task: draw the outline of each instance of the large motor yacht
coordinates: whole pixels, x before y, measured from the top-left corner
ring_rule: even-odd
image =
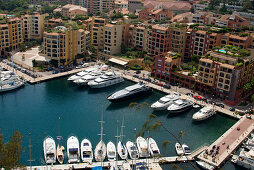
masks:
[[[193,115],[192,119],[198,121],[204,120],[216,114],[216,113],[213,108],[212,106],[207,106],[205,107],[204,107],[197,112]]]
[[[98,78],[95,79],[95,80],[88,82],[88,85],[92,88],[101,88],[117,84],[122,82],[125,80],[118,74],[113,73],[115,72],[108,72]]]
[[[152,89],[143,83],[141,82],[138,83],[134,85],[130,86],[129,86],[110,95],[107,99],[111,101],[112,102],[116,101],[120,101],[134,97],[139,96],[151,94],[149,93],[152,92]]]
[[[192,107],[193,106],[193,102],[189,101],[191,100],[183,99],[179,99],[175,101],[170,105],[169,106],[167,109],[169,112],[173,113],[177,113],[182,112]]]
[[[54,139],[51,137],[46,137],[43,142],[44,157],[45,159],[46,164],[54,164],[56,161],[56,145]]]
[[[67,80],[70,81],[74,81],[79,79],[83,76],[84,76],[97,69],[96,65],[95,67],[85,69],[85,70],[78,73],[69,77]]]
[[[83,85],[87,85],[89,81],[95,80],[95,79],[100,77],[102,75],[101,72],[92,72],[90,73],[85,75],[78,79],[73,81],[75,83],[82,86]]]
[[[239,156],[235,155],[233,156],[231,161],[234,163],[236,163],[236,164],[245,168],[253,170],[254,168],[254,151],[252,150],[247,151],[243,150],[242,151],[241,149],[240,154]]]
[[[163,110],[167,109],[167,107],[171,104],[172,104],[173,101],[178,100],[181,95],[179,93],[175,92],[171,92],[170,94],[165,96],[161,98],[156,102],[151,105],[151,109],[152,108],[156,110]]]

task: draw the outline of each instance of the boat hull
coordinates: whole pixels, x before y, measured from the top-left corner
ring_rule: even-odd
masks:
[[[180,113],[192,108],[192,105],[188,106],[184,108],[173,110],[168,110],[170,114],[171,113]]]
[[[3,92],[5,92],[17,89],[23,86],[24,86],[24,82],[21,82],[17,85],[13,86],[9,86],[6,88],[4,88],[0,87],[0,93]],[[3,87],[4,87],[4,86],[3,85]]]
[[[153,89],[147,88],[148,89],[140,92],[139,92],[131,94],[126,96],[122,96],[117,98],[109,98],[109,95],[107,99],[112,102],[118,102],[127,100],[133,98],[137,97],[141,97],[141,95],[143,96],[147,96],[151,94],[152,90]]]
[[[112,81],[108,81],[103,83],[97,83],[99,84],[90,83],[89,81],[88,85],[92,88],[102,88],[110,86],[123,82],[125,80],[122,78],[118,78],[120,79],[116,79]]]

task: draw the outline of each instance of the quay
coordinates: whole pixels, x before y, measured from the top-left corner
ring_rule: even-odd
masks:
[[[238,114],[236,114],[233,112],[228,110],[215,105],[212,105],[213,109],[218,112],[226,115],[236,119],[240,119],[243,117]],[[164,93],[169,94],[171,92],[175,92],[171,89],[166,89],[162,87],[155,84],[149,82],[145,82],[147,86],[148,86],[154,89]],[[181,98],[185,99],[189,99],[189,100],[193,101],[193,102],[203,106],[207,105],[211,105],[212,104],[208,104],[202,101],[195,100],[193,97],[190,97],[182,93]],[[140,82],[140,79],[136,78],[126,74],[122,73],[119,73],[123,76],[122,77],[126,79],[137,83]]]
[[[88,68],[89,67],[85,68],[75,69],[70,71],[62,72],[55,74],[53,74],[45,76],[34,78],[20,71],[15,69],[15,73],[22,78],[27,82],[31,84],[34,84],[46,81],[53,79],[54,79],[70,75],[75,74],[84,70]],[[14,69],[10,66],[4,63],[0,62],[0,66],[6,69],[11,71],[12,70]]]
[[[250,134],[254,129],[254,117],[249,118],[245,117],[243,117],[219,138],[212,144],[208,147],[208,152],[203,151],[197,158],[212,165],[216,167],[220,167],[231,155],[242,143]],[[211,156],[214,154],[210,154],[212,149],[216,147],[220,148],[218,153],[214,156]],[[217,151],[215,148],[213,153]]]

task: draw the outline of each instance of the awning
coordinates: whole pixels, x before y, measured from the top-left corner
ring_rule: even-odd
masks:
[[[124,66],[128,64],[128,62],[126,61],[121,60],[114,58],[110,58],[108,61],[118,64]]]

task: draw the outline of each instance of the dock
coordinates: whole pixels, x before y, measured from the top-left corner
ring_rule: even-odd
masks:
[[[202,106],[206,106],[211,105],[214,109],[216,111],[219,113],[229,116],[236,119],[240,119],[243,117],[238,114],[234,114],[236,113],[229,110],[225,109],[215,105],[208,104],[200,100],[196,100],[192,97],[190,97],[182,93],[181,98],[186,99],[188,99]],[[149,82],[145,82],[147,86],[148,86],[154,89],[164,93],[168,94],[172,92],[175,92],[171,89],[166,89],[162,87],[155,84]],[[122,77],[126,79],[137,83],[140,82],[140,79],[133,77],[129,75],[118,72],[122,75]]]
[[[242,118],[236,123],[227,131],[219,138],[212,144],[208,147],[208,155],[204,150],[197,158],[212,165],[216,167],[220,167],[231,155],[244,141],[250,134],[254,129],[254,119],[253,115],[251,119],[244,117]],[[220,148],[218,153],[214,156],[212,156],[213,154],[210,154],[210,150],[211,151],[213,147],[217,147],[219,146]],[[213,153],[217,150],[215,148]]]
[[[45,76],[34,78],[20,71],[15,69],[15,73],[22,78],[27,82],[31,84],[34,84],[50,80],[66,76],[78,73],[79,72],[83,71],[88,68],[88,67],[86,68],[74,69],[70,71],[62,72],[55,74],[53,74]],[[14,69],[10,66],[4,63],[0,62],[0,66],[6,69],[11,71],[12,70]]]

